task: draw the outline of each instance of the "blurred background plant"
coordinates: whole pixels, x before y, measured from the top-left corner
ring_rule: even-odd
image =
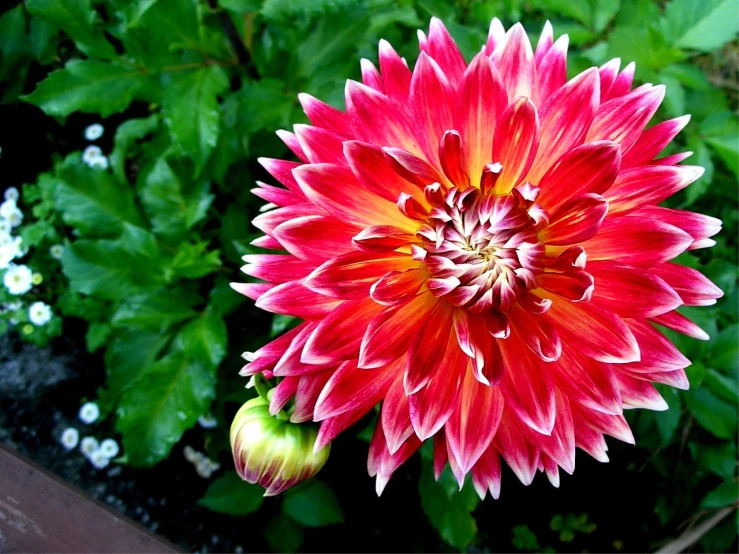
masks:
[[[41,347],[58,335],[82,331],[86,348],[104,362],[105,384],[96,394],[102,417],[123,441],[118,463],[150,467],[182,450],[180,438],[200,421],[202,442],[183,451],[202,477],[215,476],[200,505],[236,517],[268,510],[263,540],[275,551],[295,551],[302,547],[307,529],[342,523],[345,510],[359,516],[327,482],[313,480],[276,500],[262,501],[261,490],[239,481],[229,460],[227,429],[236,407],[252,395],[237,376],[239,351],[251,350],[293,325],[289,318],[262,313],[229,289],[228,282],[237,279],[239,257],[262,251],[249,242],[258,235],[249,223],[264,203],[249,192],[257,180],[271,181],[255,159],[291,156],[273,131],[307,121],[296,99],[304,91],[342,108],[345,78],[358,78],[360,57],[375,61],[378,39],[387,38],[411,64],[417,53],[415,34],[434,15],[443,19],[469,61],[485,40],[490,19],[498,16],[506,26],[520,20],[533,38],[550,19],[557,35],[570,34],[569,75],[616,57],[636,63],[637,82],[667,83],[667,96],[657,119],[693,114],[674,149],[694,151],[690,162],[707,168],[703,177],[669,202],[670,207],[690,208],[724,220],[715,248],[682,255],[680,262],[700,269],[726,292],[717,306],[684,309],[712,336],[706,343],[671,333],[670,337],[692,361],[689,392],[660,387],[670,411],[628,413],[638,441],[630,454],[612,456],[631,475],[649,475],[650,491],[628,502],[645,503],[637,512],[651,514],[632,535],[592,518],[605,517],[597,506],[580,505],[564,516],[558,502],[579,479],[564,477],[559,497],[505,483],[503,495],[528,495],[532,518],[504,525],[493,500],[481,505],[470,485],[459,492],[448,472],[434,482],[427,454],[412,480],[419,483],[419,499],[405,496],[401,512],[422,510],[441,538],[407,542],[417,549],[553,551],[656,548],[721,508],[737,505],[737,393],[739,373],[739,328],[737,324],[737,176],[739,161],[737,90],[739,3],[733,0],[251,0],[25,0],[0,7],[0,178],[7,189],[0,212],[0,333],[12,332]],[[737,546],[736,512],[700,536],[699,550],[721,552]],[[363,449],[368,438],[361,423],[353,440]],[[342,466],[329,464],[322,474],[330,482]],[[361,472],[348,481],[368,480]]]

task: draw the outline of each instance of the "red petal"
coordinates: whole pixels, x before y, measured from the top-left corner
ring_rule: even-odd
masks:
[[[620,58],[615,58],[606,63],[599,68],[601,98],[606,99],[617,77],[621,62]]]
[[[515,415],[505,409],[502,420],[495,438],[494,445],[514,473],[524,485],[529,485],[533,480],[537,469],[539,457],[539,448],[532,444],[518,428]]]
[[[538,68],[543,59],[552,46],[553,42],[553,29],[551,23],[547,20],[545,23],[538,41],[535,52],[535,63]]]
[[[688,233],[696,241],[700,241],[716,234],[721,230],[722,222],[716,218],[688,211],[671,209],[654,206],[646,206],[631,215],[643,217],[649,219],[655,219],[679,228]],[[691,244],[691,250],[696,243]]]
[[[424,50],[429,56],[435,60],[452,85],[456,85],[461,79],[466,67],[465,60],[455,42],[439,18],[432,17],[430,23],[428,38]]]
[[[472,358],[472,371],[478,381],[485,385],[498,385],[504,370],[500,350],[490,331],[494,326],[493,316],[486,314],[481,314],[473,316],[465,309],[456,309],[453,315],[454,327],[459,347],[468,357]]]
[[[419,192],[418,187],[399,175],[391,165],[382,150],[378,147],[368,143],[357,141],[346,141],[343,145],[345,157],[357,179],[369,190],[384,199],[394,203],[401,193],[413,194]],[[419,200],[423,200],[422,195],[418,194]]]
[[[409,401],[404,389],[403,382],[403,375],[399,373],[388,390],[383,401],[380,420],[381,420],[386,440],[388,451],[393,455],[413,433],[413,429],[410,418],[409,405]]]
[[[259,308],[269,312],[292,316],[310,320],[321,319],[339,305],[341,301],[321,295],[307,288],[301,282],[288,282],[275,287],[260,296],[255,305]]]
[[[295,404],[290,419],[291,422],[300,423],[313,420],[315,407],[316,403],[321,392],[329,379],[336,372],[335,367],[328,370],[304,375],[300,376],[298,387],[295,396]]]
[[[684,304],[690,306],[706,306],[715,304],[717,299],[723,297],[723,292],[707,278],[695,269],[671,263],[668,263],[652,268],[651,272],[665,281],[679,296]]]
[[[480,498],[484,500],[487,491],[489,490],[494,499],[498,499],[500,495],[501,481],[501,469],[500,458],[498,452],[493,445],[490,445],[472,469],[472,475],[473,485]]]
[[[626,322],[640,345],[641,360],[633,363],[625,364],[625,368],[632,372],[672,371],[685,368],[690,365],[690,361],[665,337],[647,321],[639,319],[630,319]]]
[[[382,148],[387,160],[395,171],[401,176],[407,180],[421,187],[434,183],[447,183],[446,179],[430,164],[426,161],[404,150],[396,148]]]
[[[652,161],[672,140],[687,124],[690,119],[690,115],[687,115],[660,123],[642,132],[635,144],[625,155],[623,159],[623,168],[629,168],[646,165]]]
[[[676,311],[672,311],[661,315],[649,318],[650,320],[663,326],[699,340],[709,340],[709,335],[689,319]]]
[[[540,240],[549,245],[572,245],[591,238],[596,235],[606,215],[609,211],[609,203],[602,196],[592,193],[588,193],[572,198],[562,205],[550,218],[549,226],[540,233]]]
[[[276,187],[270,186],[257,180],[258,188],[252,189],[250,192],[259,197],[280,207],[305,202],[305,198],[301,193],[300,197],[291,191]]]
[[[491,56],[499,44],[506,40],[506,32],[500,20],[497,17],[492,19],[490,26],[486,44],[482,52],[487,56]]]
[[[582,145],[564,154],[551,168],[541,180],[539,184],[542,192],[539,202],[552,214],[570,199],[588,193],[603,194],[612,184],[619,173],[620,163],[620,148],[617,144],[612,142],[604,141]]]
[[[633,81],[635,69],[635,64],[631,61],[617,77],[607,95],[602,93],[600,101],[605,102],[614,98],[617,98],[626,94],[630,91]]]
[[[663,411],[668,409],[668,405],[653,386],[649,383],[645,381],[633,378],[623,374],[619,374],[618,377],[624,408],[631,409],[636,408],[647,409],[657,411]]]
[[[303,162],[308,162],[308,159],[299,142],[296,136],[292,133],[288,131],[284,130],[279,130],[275,132],[277,135],[294,154]]]
[[[268,291],[275,287],[274,285],[266,283],[230,283],[230,287],[237,292],[255,301]]]
[[[423,268],[418,268],[400,272],[396,271],[388,272],[379,280],[373,284],[370,290],[370,295],[375,302],[386,305],[392,305],[404,302],[411,297],[416,295],[426,279],[428,275],[427,271]]]
[[[519,97],[531,98],[535,87],[536,69],[532,48],[526,33],[521,23],[517,23],[507,31],[505,41],[500,43],[492,54],[491,59],[499,71],[508,94],[508,99],[511,103]]]
[[[467,173],[468,163],[463,149],[460,134],[456,131],[446,131],[443,136],[439,148],[439,157],[442,169],[450,181],[458,187],[465,189],[469,186],[470,182],[469,176]]]
[[[452,319],[451,307],[446,303],[439,303],[420,328],[410,344],[404,378],[405,395],[410,395],[417,392],[427,384],[443,364],[447,349],[447,339],[451,331]]]
[[[556,417],[554,426],[550,435],[542,435],[531,430],[524,429],[532,442],[536,442],[544,453],[548,455],[568,473],[572,474],[575,467],[575,433],[569,399],[555,388],[556,410]]]
[[[559,335],[546,316],[531,314],[516,304],[507,314],[522,343],[526,345],[535,355],[545,362],[554,362],[561,356],[562,346]]]
[[[383,80],[379,72],[372,62],[366,59],[362,58],[360,64],[363,83],[369,87],[383,94],[385,94]]]
[[[621,400],[618,385],[613,367],[621,367],[628,364],[616,366],[595,361],[579,353],[576,347],[564,348],[562,355],[558,361],[551,365],[551,374],[555,385],[574,401],[588,408],[605,413],[617,415],[622,413]]]
[[[603,260],[620,262],[643,267],[652,267],[670,260],[686,250],[692,242],[690,235],[673,226],[653,220],[648,220],[634,216],[607,218],[596,236],[582,244],[587,253],[589,261]]]
[[[445,426],[445,430],[450,456],[455,459],[462,473],[467,473],[479,459],[492,441],[500,423],[503,410],[504,400],[503,395],[498,387],[483,385],[476,380],[471,371],[468,371],[463,380],[456,407]]]
[[[534,94],[534,101],[536,105],[543,105],[551,96],[556,91],[566,83],[567,79],[567,51],[569,43],[569,37],[563,34],[547,52],[541,61],[537,63],[537,84]],[[537,56],[539,49],[537,45]]]
[[[287,404],[296,392],[300,379],[299,377],[285,377],[274,389],[269,405],[269,413],[273,416],[280,412],[283,407]]]
[[[683,303],[680,297],[667,283],[653,274],[654,272],[631,266],[613,262],[602,261],[588,263],[588,272],[595,278],[595,291],[592,298],[592,303],[604,309],[609,310],[628,318],[654,316],[673,310]]]
[[[275,228],[286,221],[301,217],[318,215],[319,210],[312,203],[302,203],[271,210],[261,214],[252,220],[252,224],[266,234],[272,235]]]
[[[240,269],[245,273],[253,277],[277,284],[291,281],[300,280],[313,270],[314,265],[291,255],[262,254],[244,255],[243,260],[248,263]]]
[[[292,170],[302,164],[296,162],[260,157],[257,160],[272,176],[292,192],[301,198],[306,198],[292,175]]]
[[[583,271],[569,271],[565,273],[547,273],[539,274],[536,278],[538,284],[545,289],[574,302],[590,302],[595,285],[595,281],[590,273]]]
[[[299,124],[294,126],[295,133],[298,140],[310,163],[329,163],[342,165],[346,165],[346,161],[343,153],[342,138],[334,133],[323,128]]]
[[[346,114],[306,93],[299,93],[298,98],[302,106],[304,111],[313,125],[333,132],[342,137],[347,138],[353,136],[350,122]]]
[[[492,159],[504,166],[496,182],[495,189],[501,195],[507,193],[524,180],[536,155],[539,144],[539,121],[536,109],[532,103],[526,98],[521,98],[504,111],[495,129],[495,134],[493,142]]]
[[[412,74],[401,58],[387,41],[382,38],[379,42],[379,59],[380,67],[384,82],[386,94],[392,99],[404,105],[407,100],[410,88]]]
[[[296,256],[305,260],[323,261],[354,250],[352,239],[359,232],[360,228],[340,221],[330,216],[313,215],[294,218],[284,222],[274,228],[273,233],[275,237],[287,251]]]

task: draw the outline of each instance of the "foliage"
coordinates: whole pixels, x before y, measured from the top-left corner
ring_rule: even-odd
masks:
[[[24,261],[44,276],[44,283],[28,294],[49,303],[70,327],[85,321],[87,350],[103,355],[108,379],[99,400],[122,435],[126,463],[144,467],[162,460],[200,416],[214,413],[225,424],[230,409],[249,398],[233,382],[235,370],[225,353],[241,347],[250,348],[294,323],[288,318],[260,316],[228,288],[238,256],[261,251],[249,243],[256,235],[248,223],[260,205],[248,191],[256,179],[266,177],[255,162],[258,156],[280,157],[289,155],[272,131],[305,121],[295,95],[305,91],[341,108],[345,78],[358,78],[359,56],[375,60],[377,39],[386,37],[412,64],[415,28],[426,25],[431,14],[443,17],[468,59],[479,49],[492,16],[500,17],[507,26],[520,18],[533,37],[550,18],[557,33],[570,33],[570,74],[615,57],[637,62],[637,81],[668,84],[666,100],[658,115],[662,120],[689,112],[694,118],[668,153],[688,148],[707,173],[670,203],[670,207],[689,208],[722,218],[725,227],[714,250],[684,254],[681,262],[701,269],[726,292],[717,306],[684,310],[713,337],[705,343],[671,333],[678,347],[694,362],[689,371],[691,391],[660,388],[671,410],[630,414],[638,444],[661,477],[656,510],[663,528],[651,530],[655,539],[669,537],[699,507],[708,511],[736,503],[737,455],[738,322],[736,181],[739,155],[735,91],[737,17],[735,0],[538,0],[379,0],[302,2],[298,0],[28,0],[0,14],[0,103],[36,107],[70,134],[81,134],[79,125],[102,121],[106,133],[96,142],[104,151],[107,169],[85,164],[80,150],[88,145],[77,139],[55,148],[53,163],[22,188]],[[447,469],[437,483],[426,459],[421,475],[419,493],[425,514],[442,539],[457,551],[482,541],[475,511],[480,504],[469,482],[460,492]],[[343,513],[329,486],[316,480],[288,493],[264,534],[273,550],[294,551],[304,542],[303,528],[341,523]],[[227,473],[212,484],[201,504],[214,510],[241,515],[257,510],[262,502],[252,489]],[[551,507],[551,544],[568,551],[568,540],[597,525],[572,514],[561,516]],[[710,551],[734,540],[737,528],[720,526],[704,537],[701,547]],[[514,527],[512,546],[522,551],[543,548],[527,526]],[[25,337],[41,345],[61,332],[62,318]],[[62,263],[47,254],[51,246],[64,241]],[[213,440],[213,455],[228,448],[225,440]],[[23,309],[0,320],[15,318],[17,326],[25,322]]]

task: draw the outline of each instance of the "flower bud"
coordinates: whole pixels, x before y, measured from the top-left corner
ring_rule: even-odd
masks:
[[[276,495],[316,474],[327,461],[330,449],[330,444],[314,455],[313,448],[317,435],[317,428],[311,425],[294,423],[269,414],[269,402],[260,396],[245,403],[237,413],[232,424],[230,435],[235,465],[240,477],[250,483],[258,483],[266,489],[264,497]]]

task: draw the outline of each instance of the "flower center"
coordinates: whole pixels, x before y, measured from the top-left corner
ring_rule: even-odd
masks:
[[[534,201],[539,190],[529,186],[501,195],[474,188],[461,189],[455,186],[444,192],[438,184],[426,188],[426,196],[432,205],[427,222],[417,231],[422,240],[423,251],[421,255],[431,276],[427,282],[430,292],[439,297],[443,297],[453,305],[467,307],[474,312],[497,310],[504,312],[511,308],[524,293],[536,286],[536,274],[543,270],[542,263],[546,250],[537,237],[539,226],[546,225],[547,213]]]

